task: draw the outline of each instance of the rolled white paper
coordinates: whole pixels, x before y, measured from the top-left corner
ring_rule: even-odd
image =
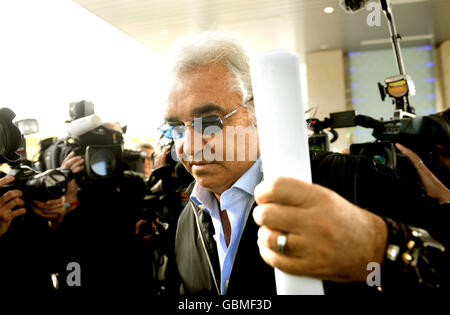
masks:
[[[72,121],[69,125],[69,134],[73,136],[79,136],[101,125],[102,123],[101,118],[97,115],[93,114],[93,115],[86,116]]]
[[[264,178],[268,180],[281,176],[293,177],[311,183],[311,171],[307,131],[302,100],[300,69],[298,56],[286,52],[282,50],[273,50],[253,56],[250,60],[250,67],[262,162]],[[288,274],[276,269],[275,272],[277,291],[279,295],[292,294],[312,294],[323,295],[324,293],[322,281],[314,278],[296,276]]]

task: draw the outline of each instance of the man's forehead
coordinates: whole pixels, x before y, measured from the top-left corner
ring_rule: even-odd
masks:
[[[189,90],[200,90],[198,91],[215,89],[216,90],[224,90],[228,88],[229,84],[229,72],[225,67],[221,66],[217,66],[213,65],[213,66],[197,68],[187,72],[181,74],[176,78],[172,87],[172,91]]]
[[[195,117],[198,117],[213,113],[222,114],[225,112],[225,107],[218,102],[209,101],[209,99],[188,101],[186,99],[183,101],[170,103],[166,110],[165,117],[165,121],[180,121],[189,120]]]
[[[166,118],[176,118],[180,119],[190,114],[197,115],[208,110],[213,111],[221,112],[225,110],[226,102],[234,93],[230,91],[228,84],[228,77],[226,72],[223,72],[224,68],[211,66],[211,68],[203,68],[184,73],[173,83],[168,100],[168,105],[166,109]]]

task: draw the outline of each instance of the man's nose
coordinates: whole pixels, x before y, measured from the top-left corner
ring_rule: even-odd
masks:
[[[192,125],[188,125],[190,126],[186,126],[185,133],[185,134],[182,140],[183,142],[182,150],[185,156],[191,156],[193,157],[197,155],[202,151],[203,145],[203,140],[204,140],[201,133],[197,132],[193,129]]]

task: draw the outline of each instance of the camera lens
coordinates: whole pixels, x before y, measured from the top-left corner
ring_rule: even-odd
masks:
[[[116,165],[116,160],[114,155],[111,151],[107,150],[96,150],[92,155],[90,168],[96,175],[101,176],[107,176],[111,174],[115,171]]]

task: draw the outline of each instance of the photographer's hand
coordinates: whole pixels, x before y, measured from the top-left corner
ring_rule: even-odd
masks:
[[[419,176],[424,189],[426,191],[427,195],[438,200],[441,204],[442,203],[450,202],[450,190],[430,171],[417,154],[408,148],[396,142],[396,147],[408,158],[416,169]]]
[[[307,183],[293,178],[280,177],[272,181],[264,181],[255,188],[255,199],[259,205],[254,209],[253,216],[257,224],[261,226],[258,232],[258,243],[261,256],[268,264],[288,273],[341,282],[360,281],[365,281],[367,276],[367,264],[373,262],[382,263],[387,243],[387,227],[385,222],[379,217],[352,204],[334,192],[322,186]],[[283,255],[277,251],[277,239],[280,233],[287,233],[287,240]]]
[[[148,221],[146,220],[140,219],[136,224],[135,234],[138,236],[141,232],[141,226]],[[147,241],[151,239],[153,235],[154,234],[149,234],[145,235],[142,235],[142,239],[146,240]],[[153,222],[152,225],[153,227]]]
[[[61,222],[65,215],[66,211],[63,198],[53,200],[49,200],[45,202],[34,200],[31,205],[32,210],[38,215],[49,220],[50,222],[50,226],[52,229],[57,227]]]
[[[81,172],[84,168],[84,160],[81,156],[76,156],[74,152],[70,152],[63,161],[61,165],[62,168],[70,169],[73,174]]]
[[[166,160],[167,154],[170,154],[170,150],[171,148],[170,146],[166,146],[157,156],[156,154],[155,160],[153,165],[153,169],[156,169],[163,166],[166,166],[167,164]]]
[[[13,211],[12,209],[17,206],[24,207],[24,201],[20,197],[22,196],[22,192],[18,190],[11,190],[0,196],[0,237],[4,235],[7,231],[11,223],[14,218],[24,214],[26,212],[25,208],[20,208]],[[9,176],[0,179],[0,187],[1,187],[14,181],[14,177]]]
[[[77,204],[66,208],[66,204],[74,203],[78,200],[77,196],[78,190],[78,186],[75,179],[71,179],[68,183],[66,194],[61,198],[44,202],[34,200],[31,206],[32,210],[38,215],[49,220],[50,227],[54,230],[57,228],[62,221],[65,215],[74,210],[77,206]],[[78,173],[84,169],[84,160],[73,152],[71,152],[64,160],[61,165],[62,168],[70,169],[72,173]]]
[[[65,168],[70,169],[73,174],[81,172],[84,168],[84,159],[78,156],[75,156],[75,152],[71,152],[63,161],[61,167]],[[68,182],[67,192],[64,196],[64,202],[69,204],[78,202],[78,198],[77,196],[79,188],[77,183],[75,179],[73,179]],[[75,204],[66,209],[66,214],[74,210],[78,206]]]

